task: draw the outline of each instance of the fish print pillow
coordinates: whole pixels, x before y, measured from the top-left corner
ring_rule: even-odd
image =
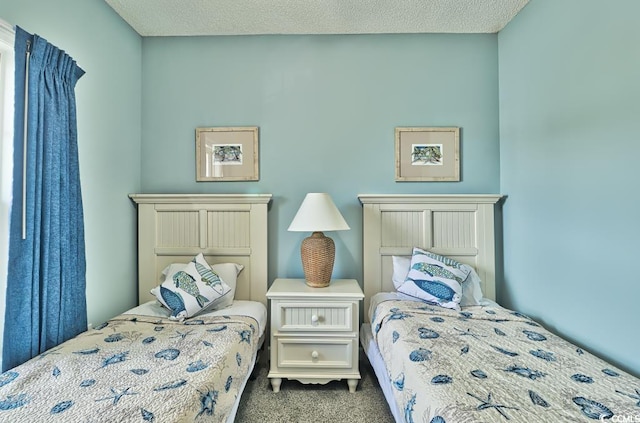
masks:
[[[225,295],[221,303],[216,305],[214,309],[219,309],[232,305],[235,296],[237,277],[244,268],[243,265],[236,263],[219,263],[211,265],[212,270],[231,288],[231,292],[229,295]]]
[[[167,270],[164,280],[160,286],[151,290],[161,304],[171,310],[170,318],[181,321],[194,316],[202,311],[223,307],[228,301],[229,296],[233,301],[233,293],[231,288],[208,264],[200,253],[192,261],[185,265],[173,264]]]
[[[244,268],[244,265],[230,262],[224,263],[220,263],[209,265],[201,252],[191,260],[197,262],[205,266],[210,266],[211,268],[231,289],[230,295],[226,294],[221,302],[208,310],[221,309],[231,305],[235,297],[237,278],[240,273]],[[172,263],[162,271],[160,282],[162,283],[166,278],[168,274],[172,274],[187,267],[185,263]],[[155,288],[150,291],[155,296]]]
[[[482,281],[475,270],[470,266],[466,264],[461,264],[461,269],[469,271],[468,277],[462,284],[462,297],[459,305],[462,307],[480,305],[484,295],[481,286]],[[393,271],[392,276],[392,281],[396,291],[403,285],[406,280],[407,275],[411,267],[411,256],[392,256]]]
[[[467,278],[470,272],[469,268],[452,259],[442,256],[414,247],[409,270],[404,283],[398,288],[399,292],[448,308],[460,310],[460,302],[462,298],[462,284]]]

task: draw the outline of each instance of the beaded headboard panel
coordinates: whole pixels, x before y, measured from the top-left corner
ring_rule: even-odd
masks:
[[[229,262],[243,264],[244,268],[238,276],[235,299],[254,300],[266,304],[266,292],[268,283],[267,264],[267,210],[271,194],[133,194],[129,197],[137,204],[138,214],[138,304],[155,299],[149,291],[158,284],[163,269],[171,263],[186,263],[201,251],[209,264]]]
[[[501,196],[497,195],[376,195],[362,194],[358,196],[363,208],[363,287],[365,295],[364,313],[368,310],[370,297],[378,292],[395,290],[392,281],[392,256],[399,255],[410,256],[414,245],[473,266],[482,280],[482,289],[485,297],[495,300],[495,271],[496,267],[494,209]]]

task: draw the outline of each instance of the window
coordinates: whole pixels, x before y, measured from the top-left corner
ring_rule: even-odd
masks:
[[[12,193],[13,148],[14,92],[14,39],[15,33],[13,27],[0,19],[0,147],[0,365],[2,360],[2,338],[4,326],[6,282],[7,273],[8,251],[10,208]]]

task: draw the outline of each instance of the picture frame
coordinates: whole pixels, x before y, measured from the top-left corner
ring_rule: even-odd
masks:
[[[259,181],[259,133],[257,125],[248,127],[202,127],[196,128],[196,181]]]
[[[460,181],[459,137],[460,127],[396,127],[395,132],[395,182],[414,181]]]

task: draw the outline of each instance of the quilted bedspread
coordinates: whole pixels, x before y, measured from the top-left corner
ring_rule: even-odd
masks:
[[[640,380],[622,371],[555,335],[524,315],[499,307],[476,306],[457,311],[410,301],[386,301],[378,306],[372,322],[372,330],[388,371],[394,397],[405,422],[574,422],[607,419],[614,421],[640,421]]]
[[[196,421],[225,422],[253,363],[257,349],[256,320],[243,316],[206,317],[189,319],[183,322],[136,315],[121,315],[50,350],[11,370],[0,375],[0,422],[191,422]]]

